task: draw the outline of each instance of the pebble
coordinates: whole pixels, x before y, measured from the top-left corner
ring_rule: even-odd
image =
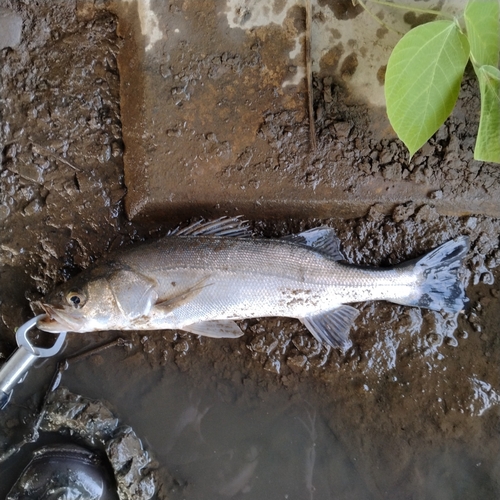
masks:
[[[393,221],[397,222],[401,222],[406,220],[413,215],[415,211],[414,203],[410,202],[402,205],[398,205],[393,211],[392,216]]]
[[[10,208],[5,204],[1,204],[0,207],[0,221],[2,221],[6,219],[9,216],[10,212]]]
[[[400,180],[402,176],[402,169],[401,165],[394,163],[392,164],[386,165],[383,169],[383,177],[387,180]]]
[[[0,50],[9,47],[15,47],[20,44],[23,23],[21,17],[10,9],[0,8]]]
[[[35,199],[32,201],[24,208],[23,213],[26,216],[31,216],[41,211],[43,206],[42,202],[38,199]]]
[[[294,368],[301,369],[306,365],[307,361],[307,357],[303,354],[299,354],[299,355],[289,357],[287,360],[287,364],[291,367]]]
[[[442,199],[443,197],[443,191],[441,190],[437,190],[431,193],[430,194],[430,198],[433,199]]]

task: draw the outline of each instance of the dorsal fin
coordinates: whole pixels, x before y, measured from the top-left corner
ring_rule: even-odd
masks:
[[[322,226],[308,230],[295,235],[289,235],[281,238],[285,240],[296,244],[308,246],[326,254],[335,260],[345,260],[345,258],[341,252],[340,249],[341,244],[339,239],[332,228]]]
[[[243,220],[239,217],[222,217],[218,219],[209,221],[200,220],[182,229],[178,228],[171,231],[167,236],[209,236],[242,237],[249,237],[253,235],[247,221]]]

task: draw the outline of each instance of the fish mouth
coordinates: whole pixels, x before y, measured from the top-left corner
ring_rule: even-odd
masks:
[[[64,308],[55,307],[41,302],[40,305],[46,314],[46,316],[38,320],[37,326],[40,330],[52,333],[69,332],[77,332],[81,330],[83,326],[83,317],[74,311],[70,311]]]

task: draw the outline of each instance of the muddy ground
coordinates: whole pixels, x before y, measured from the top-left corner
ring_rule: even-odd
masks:
[[[354,346],[345,354],[318,344],[297,321],[281,318],[241,321],[246,334],[238,340],[201,339],[182,332],[121,333],[109,332],[82,336],[70,335],[63,356],[122,335],[133,343],[131,348],[111,349],[72,366],[62,380],[73,390],[88,397],[105,400],[124,423],[132,425],[158,463],[159,498],[498,498],[500,491],[500,317],[498,276],[500,221],[480,214],[458,217],[440,216],[430,198],[426,204],[407,202],[386,213],[386,206],[372,206],[363,217],[355,219],[288,217],[252,221],[256,237],[278,237],[325,223],[336,228],[348,260],[357,264],[388,266],[414,257],[459,234],[469,234],[472,246],[465,264],[469,307],[457,317],[384,303],[364,303],[351,335]],[[34,314],[30,304],[110,251],[159,236],[183,221],[175,218],[139,223],[128,221],[124,209],[125,186],[117,56],[121,46],[115,17],[102,8],[89,15],[70,2],[41,4],[3,1],[0,5],[23,20],[22,37],[0,51],[0,135],[1,303],[0,357],[6,358],[14,348],[14,329]],[[271,158],[268,165],[287,165],[284,174],[314,185],[336,175],[328,169],[328,158],[365,157],[353,181],[353,188],[364,176],[409,178],[418,183],[437,175],[446,187],[433,198],[463,193],[465,184],[473,185],[487,173],[492,184],[498,182],[498,167],[470,161],[477,98],[477,89],[466,79],[456,114],[410,165],[403,160],[405,153],[398,141],[369,136],[364,106],[349,104],[344,89],[322,76],[314,80],[320,163],[300,152],[307,139],[307,126],[286,111],[263,117],[259,134],[276,147],[276,162]],[[47,365],[43,377],[30,376],[23,389],[36,388],[35,396],[20,393],[0,416],[2,447],[10,446],[30,423],[51,370]],[[258,168],[234,166],[226,176],[248,184],[258,177]],[[12,476],[4,474],[0,495],[4,495]],[[337,115],[326,112],[334,102]],[[476,192],[493,188],[477,185]]]

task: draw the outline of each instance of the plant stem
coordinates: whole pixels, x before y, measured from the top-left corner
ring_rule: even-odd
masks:
[[[374,14],[371,11],[366,5],[364,0],[352,0],[358,3],[359,3],[368,15],[374,19],[375,21],[388,30],[401,36],[405,35],[397,30],[396,30],[385,23],[379,18]]]
[[[452,20],[455,18],[450,14],[439,11],[428,9],[423,9],[416,7],[389,2],[382,0],[370,0],[374,3],[384,6],[400,9],[406,10],[417,13],[428,14],[439,16]],[[363,3],[362,0],[356,0],[361,4]]]
[[[306,22],[305,45],[306,68],[308,103],[309,126],[310,140],[310,145],[311,151],[315,151],[316,147],[316,136],[314,116],[313,96],[312,75],[311,46],[311,36],[312,14],[311,0],[306,0]]]

